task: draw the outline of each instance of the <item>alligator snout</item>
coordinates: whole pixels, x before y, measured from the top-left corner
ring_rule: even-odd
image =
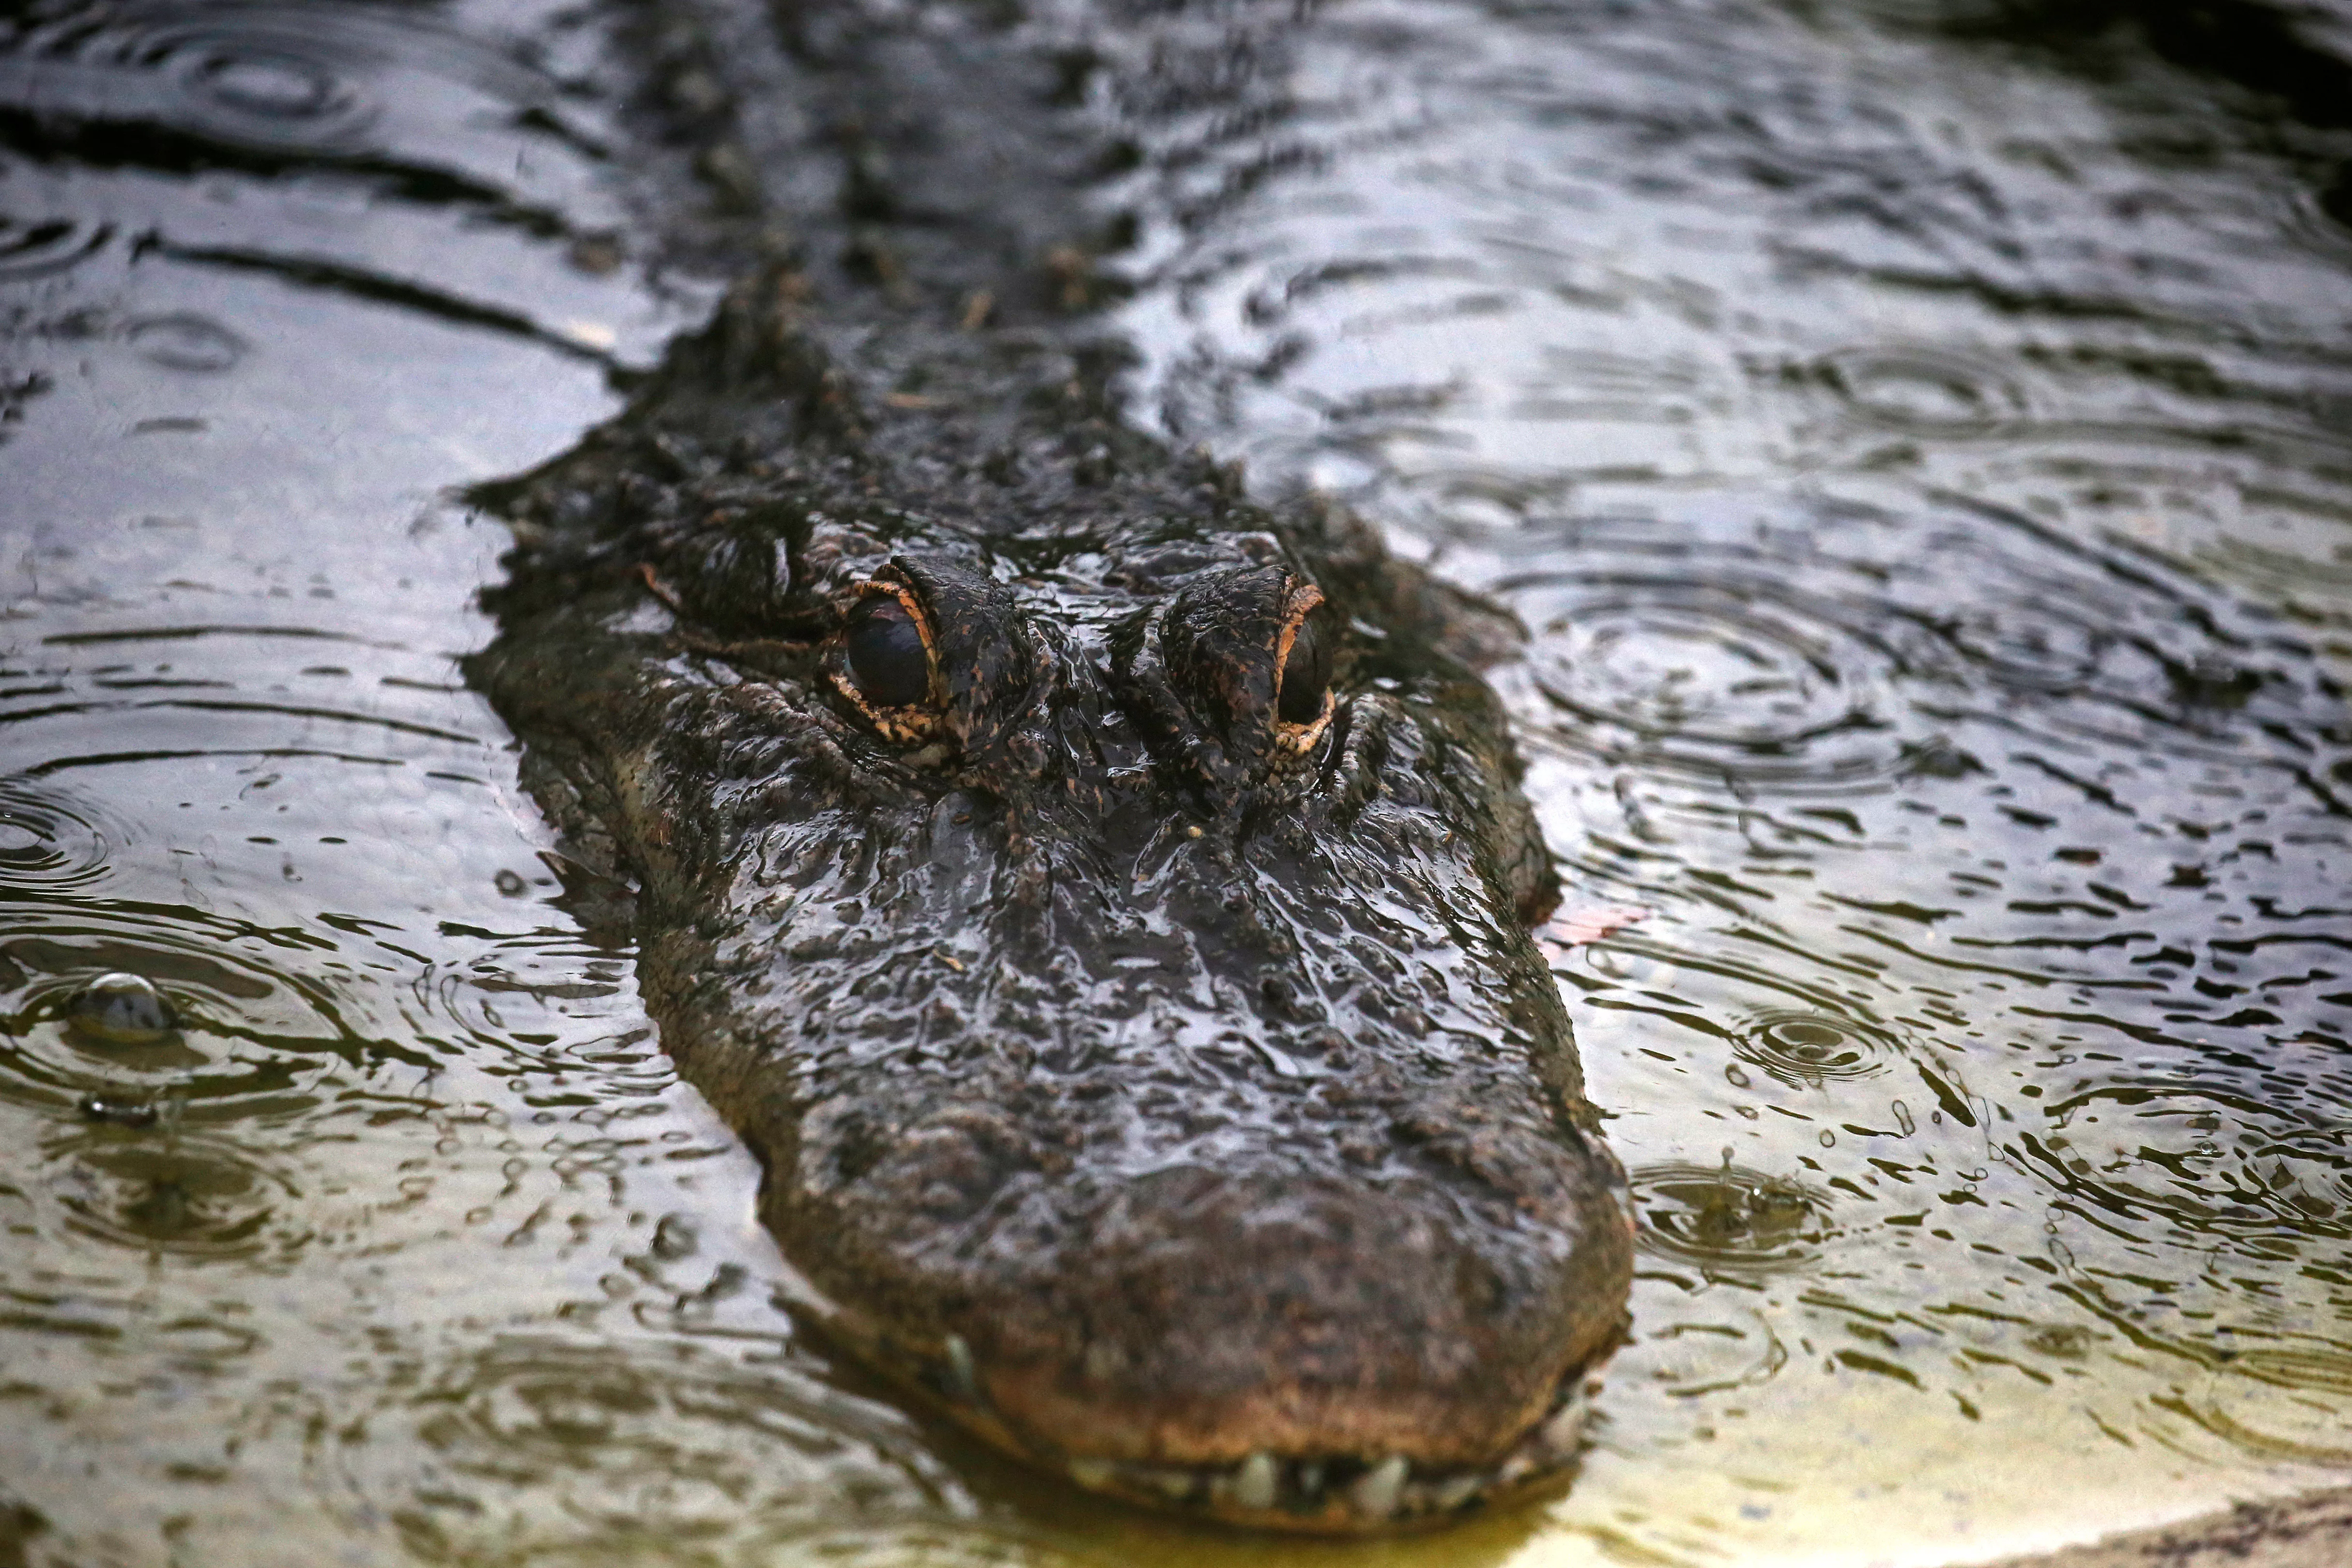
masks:
[[[909,1207],[956,1232],[957,1243],[888,1249],[900,1291],[948,1302],[926,1380],[968,1424],[1092,1488],[1253,1523],[1315,1530],[1377,1528],[1441,1517],[1553,1474],[1574,1452],[1585,1374],[1618,1334],[1630,1238],[1622,1196],[1605,1155],[1494,1107],[1381,1108],[1324,1128],[1324,1160],[1269,1147],[1166,1164],[1120,1178],[1050,1169],[992,1116],[953,1111],[904,1136],[856,1182],[837,1190],[837,1219],[876,1239],[904,1231]]]
[[[805,1081],[822,1091],[798,1112],[791,1166],[771,1169],[768,1221],[831,1300],[835,1330],[875,1364],[926,1386],[961,1421],[1009,1450],[1097,1490],[1244,1523],[1322,1531],[1382,1529],[1444,1518],[1558,1476],[1574,1455],[1586,1378],[1619,1337],[1633,1247],[1622,1176],[1589,1125],[1557,992],[1471,835],[1431,810],[1472,759],[1439,749],[1409,714],[1365,711],[1345,727],[1380,748],[1378,789],[1303,788],[1246,833],[1231,819],[1189,833],[1181,818],[1106,825],[1039,817],[1018,845],[982,827],[985,803],[936,810],[908,841],[867,841],[868,888],[919,874],[928,912],[914,927],[992,956],[955,965],[904,940],[861,966],[873,979],[827,1004],[845,1039]],[[955,922],[978,889],[999,890],[978,930]]]

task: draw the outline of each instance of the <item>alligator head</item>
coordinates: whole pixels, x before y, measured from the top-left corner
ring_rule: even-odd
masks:
[[[1259,1526],[1344,1532],[1437,1520],[1557,1476],[1572,1457],[1588,1376],[1621,1334],[1632,1249],[1622,1175],[1595,1135],[1565,1012],[1527,929],[1555,894],[1496,699],[1449,646],[1479,612],[1385,555],[1364,528],[1327,507],[1259,509],[1220,472],[1120,432],[1047,350],[930,362],[924,395],[869,398],[792,325],[788,283],[769,277],[739,290],[708,334],[679,347],[627,413],[549,467],[488,493],[519,532],[496,642],[470,669],[527,745],[525,776],[574,846],[635,885],[643,988],[669,1051],[764,1162],[762,1212],[827,1333],[995,1444],[1093,1489]]]

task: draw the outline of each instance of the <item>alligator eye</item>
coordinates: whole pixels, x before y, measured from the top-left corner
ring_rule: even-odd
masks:
[[[931,694],[931,661],[922,631],[904,604],[895,598],[875,596],[863,601],[846,632],[844,647],[850,674],[865,701],[877,707],[906,707],[928,702]]]
[[[1281,673],[1278,686],[1278,716],[1283,724],[1302,726],[1313,724],[1323,713],[1331,674],[1330,653],[1313,619],[1303,619],[1296,628]]]
[[[946,685],[941,679],[934,624],[912,590],[882,579],[860,585],[829,656],[828,676],[836,689],[887,739],[909,746],[939,738]]]

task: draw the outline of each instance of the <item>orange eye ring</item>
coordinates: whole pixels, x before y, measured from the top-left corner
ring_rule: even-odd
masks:
[[[882,580],[859,583],[828,661],[827,674],[835,688],[885,738],[906,745],[938,739],[942,724],[946,688],[936,641],[928,613],[910,588]]]
[[[1330,687],[1331,654],[1329,643],[1309,616],[1327,601],[1316,584],[1293,579],[1275,650],[1276,685],[1275,741],[1278,749],[1295,756],[1309,750],[1327,729],[1337,704]]]

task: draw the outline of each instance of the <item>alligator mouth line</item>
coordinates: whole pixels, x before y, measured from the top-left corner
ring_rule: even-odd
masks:
[[[1181,1465],[1042,1452],[998,1416],[978,1381],[970,1350],[959,1335],[949,1335],[943,1356],[912,1385],[991,1446],[1047,1473],[1061,1473],[1085,1490],[1158,1511],[1243,1528],[1317,1535],[1400,1533],[1440,1527],[1491,1505],[1519,1500],[1570,1479],[1614,1342],[1559,1380],[1547,1412],[1496,1460],[1477,1466],[1416,1467],[1406,1456],[1345,1454],[1283,1456],[1260,1448],[1234,1465]]]

